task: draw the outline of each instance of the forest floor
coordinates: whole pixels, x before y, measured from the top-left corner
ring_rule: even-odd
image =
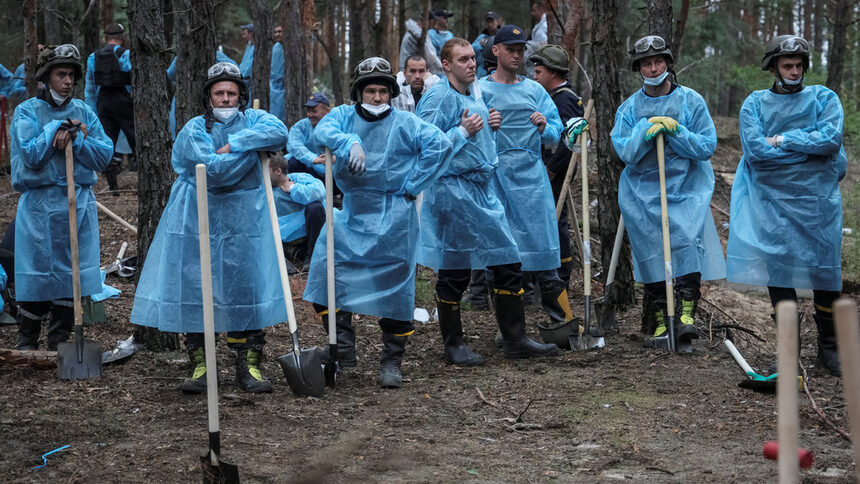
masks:
[[[689,356],[642,349],[638,307],[619,311],[620,332],[608,335],[606,348],[585,352],[564,352],[556,358],[520,361],[505,359],[493,343],[496,327],[492,311],[463,311],[469,344],[488,361],[480,368],[459,368],[444,364],[440,334],[435,324],[421,324],[410,339],[403,367],[405,385],[397,391],[378,387],[379,330],[375,318],[356,318],[359,364],[343,372],[336,387],[320,399],[294,397],[275,359],[291,349],[286,323],[269,329],[263,373],[275,383],[274,394],[246,395],[234,385],[233,360],[223,340],[219,342],[220,399],[223,457],[238,466],[244,482],[605,482],[624,480],[640,482],[774,482],[777,464],[762,457],[762,444],[777,437],[775,396],[737,388],[745,376],[722,345],[726,325],[740,325],[750,331],[731,331],[735,343],[755,368],[767,368],[772,361],[776,341],[768,302],[763,294],[737,292],[722,282],[706,284],[698,322],[702,334]],[[58,380],[54,371],[0,365],[0,480],[7,482],[186,482],[200,480],[199,456],[207,452],[207,418],[205,397],[183,395],[177,388],[190,371],[185,352],[159,353],[140,351],[123,363],[104,366],[101,378],[72,382]],[[800,394],[800,444],[814,452],[815,466],[801,472],[803,482],[853,482],[854,465],[851,445],[814,414],[810,399]],[[840,380],[810,368],[815,356],[815,330],[810,317],[803,324],[802,362],[809,368],[811,397],[836,426],[848,428]],[[123,291],[120,297],[106,302],[108,322],[85,330],[107,350],[134,331],[128,320],[135,288],[129,281],[110,275],[107,282]],[[717,227],[727,220],[730,178],[740,154],[735,124],[722,120],[720,146],[713,161],[719,180],[714,200]],[[135,173],[124,172],[119,179],[124,190],[119,197],[100,194],[100,201],[134,224],[137,206]],[[134,245],[134,236],[100,213],[102,264],[109,264],[124,240]],[[325,345],[325,335],[309,304],[295,298],[303,346]],[[13,219],[17,200],[7,178],[0,178],[0,228]],[[420,271],[417,304],[432,312],[432,272]],[[582,315],[582,274],[575,271],[571,299],[575,314]],[[536,322],[545,317],[537,306],[527,307],[528,330],[537,339]],[[15,326],[0,326],[0,348],[14,344]],[[45,469],[30,470],[42,462],[41,455],[65,444],[71,447],[48,457]],[[306,275],[292,280],[294,294],[301,294]],[[859,168],[853,163],[848,184],[856,184]],[[807,298],[801,306],[810,315],[811,303]]]

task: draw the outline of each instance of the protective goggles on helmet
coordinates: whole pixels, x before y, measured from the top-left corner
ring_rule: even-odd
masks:
[[[775,49],[765,54],[765,57],[777,54],[783,55],[788,54],[795,54],[807,56],[809,55],[809,47],[808,43],[805,39],[798,37],[792,37],[782,41]]]
[[[54,48],[47,56],[47,61],[52,61],[58,59],[71,59],[75,61],[80,61],[80,54],[77,48],[72,44],[64,44]]]
[[[362,61],[357,67],[358,74],[363,75],[376,71],[388,74],[392,74],[391,64],[386,59],[378,57],[372,57]]]
[[[647,52],[652,49],[655,50],[662,50],[666,49],[666,42],[662,37],[654,35],[650,35],[637,40],[629,54],[641,54]]]
[[[219,62],[210,67],[207,72],[207,79],[211,79],[222,75],[226,73],[227,75],[242,78],[241,73],[239,67],[232,63],[228,62]]]

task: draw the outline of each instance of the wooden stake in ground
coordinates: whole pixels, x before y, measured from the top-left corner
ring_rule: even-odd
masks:
[[[778,440],[778,475],[780,484],[796,484],[798,480],[799,465],[798,454],[798,394],[797,390],[798,360],[798,343],[797,306],[796,302],[784,300],[777,304],[776,310],[778,345],[778,371],[779,375],[777,384]]]
[[[856,302],[843,298],[835,302],[834,307],[838,348],[842,371],[842,377],[852,438],[855,463],[860,462],[860,446],[857,441],[860,436],[860,330],[858,330],[858,316]],[[855,465],[855,473],[857,481],[860,482],[860,466]]]

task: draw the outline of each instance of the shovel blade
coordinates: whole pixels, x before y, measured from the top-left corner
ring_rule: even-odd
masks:
[[[101,356],[101,360],[102,364],[106,364],[124,360],[136,352],[134,347],[122,347],[124,348],[117,347],[110,351],[103,352]]]
[[[203,474],[203,482],[207,484],[239,484],[239,475],[237,466],[217,459],[218,465],[213,464],[212,451],[200,457],[201,467]]]
[[[69,341],[60,343],[57,348],[57,374],[60,379],[69,380],[75,380],[93,378],[101,376],[102,356],[101,346],[96,342],[84,339],[80,336],[76,336],[74,341]]]
[[[290,352],[277,358],[283,370],[291,389],[296,396],[308,396],[319,397],[323,395],[326,382],[322,364],[318,356],[316,347],[313,347]]]
[[[669,336],[667,334],[662,336],[654,338],[651,340],[647,341],[645,346],[649,348],[671,351]]]

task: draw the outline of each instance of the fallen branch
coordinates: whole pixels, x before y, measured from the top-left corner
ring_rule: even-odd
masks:
[[[765,342],[765,340],[759,336],[757,334],[755,331],[742,326],[735,318],[730,315],[717,305],[703,296],[700,300],[707,303],[723,315],[731,320],[735,325],[727,325],[729,324],[713,326],[715,329],[728,328],[735,329],[746,332],[761,342]]]
[[[806,369],[801,366],[800,364],[803,375],[803,385],[804,391],[810,402],[813,409],[823,423],[836,432],[848,442],[853,443],[852,437],[844,430],[834,424],[826,415],[823,411],[819,409],[815,400],[812,396],[807,384],[808,380]]]
[[[665,473],[674,476],[675,474],[674,472],[669,470],[654,466],[646,466],[645,469],[648,470],[657,471]]]
[[[481,390],[477,387],[475,387],[475,390],[478,397],[480,401],[492,407],[497,408],[497,404],[494,403],[487,400]]]
[[[8,365],[17,366],[29,366],[38,369],[49,369],[56,368],[56,351],[35,351],[8,349],[0,349],[0,363],[4,363]]]
[[[522,421],[522,417],[528,410],[530,406],[534,400],[530,399],[527,403],[524,409],[518,414],[516,418],[516,422],[521,423]]]
[[[749,329],[739,325],[729,324],[720,324],[712,327],[715,329],[735,329],[744,332],[748,334],[757,340],[766,344],[766,340],[756,334],[754,330]]]
[[[722,214],[727,217],[731,216],[730,215],[728,212],[717,206],[713,203],[711,203],[710,206],[712,209],[716,210]]]

